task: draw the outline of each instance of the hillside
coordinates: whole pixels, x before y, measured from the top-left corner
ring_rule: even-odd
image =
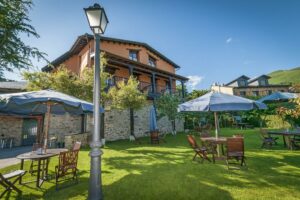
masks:
[[[269,76],[272,77],[269,81],[271,84],[290,83],[300,83],[300,67],[299,67],[288,70],[278,70],[270,73]]]

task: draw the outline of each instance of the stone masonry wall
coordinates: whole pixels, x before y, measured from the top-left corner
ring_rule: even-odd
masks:
[[[15,138],[14,143],[16,146],[20,146],[22,141],[22,133],[23,119],[21,118],[17,118],[9,116],[0,116],[0,138],[2,138],[2,133],[4,136],[5,137],[11,137]]]

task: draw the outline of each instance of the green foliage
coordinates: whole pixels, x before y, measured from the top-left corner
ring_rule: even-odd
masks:
[[[3,70],[13,71],[13,69],[27,69],[31,66],[33,66],[31,59],[34,58],[47,60],[45,58],[46,54],[41,52],[36,48],[24,43],[21,39],[21,34],[34,37],[38,39],[39,36],[33,26],[30,25],[30,20],[28,16],[28,12],[32,7],[32,0],[0,0],[0,45],[1,49],[0,54],[0,78],[3,74]]]
[[[300,83],[300,67],[299,67],[288,70],[281,70],[275,71],[269,74],[268,75],[272,78],[268,81],[272,84],[282,84],[280,83],[288,84],[292,83],[297,84],[295,83]]]
[[[298,99],[293,99],[289,101],[289,104],[287,104],[284,106],[278,108],[277,111],[278,115],[283,119],[288,122],[293,126],[297,124],[298,125],[300,125],[300,98],[296,98]]]
[[[199,97],[204,95],[209,92],[211,91],[208,90],[193,90],[192,92],[188,94],[187,99],[187,100],[191,100]]]
[[[132,109],[137,110],[143,107],[146,103],[146,95],[140,91],[139,90],[138,88],[139,84],[138,80],[132,76],[130,76],[127,83],[123,81],[118,82],[116,86],[112,87],[109,91],[109,95],[111,100],[112,100],[112,107],[114,108],[123,110],[124,109]]]
[[[61,66],[51,73],[43,72],[23,72],[22,74],[24,79],[28,81],[27,88],[28,91],[34,91],[38,90],[51,89],[68,94],[87,101],[92,102],[93,100],[93,94],[94,74],[94,70],[90,68],[85,68],[82,72],[81,76],[74,73],[69,70],[64,66]],[[111,77],[108,73],[104,72],[103,67],[101,67],[101,99],[103,104],[108,97],[105,91],[106,86],[107,88],[106,80]],[[105,67],[106,60],[103,54],[101,56],[101,63]]]
[[[155,102],[155,104],[160,114],[161,114],[168,117],[169,120],[175,120],[177,116],[178,118],[179,113],[177,111],[178,106],[180,103],[180,99],[177,95],[167,94],[168,93],[161,95]]]

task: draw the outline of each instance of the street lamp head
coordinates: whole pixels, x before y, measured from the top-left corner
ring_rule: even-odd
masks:
[[[99,5],[97,3],[87,8],[84,8],[89,24],[90,27],[94,34],[102,34],[104,33],[108,23],[108,21],[104,8]]]

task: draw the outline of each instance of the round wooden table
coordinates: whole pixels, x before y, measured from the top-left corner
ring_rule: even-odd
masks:
[[[216,155],[220,158],[221,158],[220,155],[219,145],[220,147],[221,145],[222,153],[223,155],[224,153],[224,144],[226,144],[227,138],[225,137],[217,137],[219,138],[213,137],[202,137],[200,138],[202,142],[208,142],[212,143],[217,144],[217,154],[219,155]]]
[[[40,188],[44,181],[45,181],[48,174],[48,167],[50,158],[56,156],[60,154],[60,152],[68,151],[68,149],[47,149],[46,152],[46,154],[39,154],[35,151],[30,152],[21,154],[16,157],[16,158],[21,160],[21,162],[20,169],[23,170],[24,166],[24,160],[34,160],[38,162],[37,168],[38,167],[37,171],[36,186]],[[22,184],[22,179],[20,179],[19,183]]]

